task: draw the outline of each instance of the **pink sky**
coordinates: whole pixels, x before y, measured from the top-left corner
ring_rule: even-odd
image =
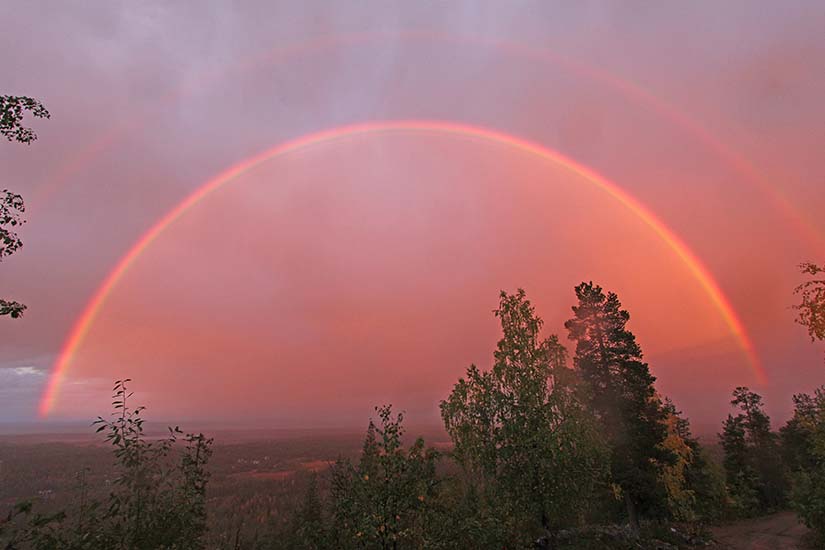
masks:
[[[208,196],[160,236],[118,283],[71,364],[52,418],[83,418],[105,412],[110,381],[128,376],[154,413],[167,418],[250,419],[288,426],[361,424],[377,403],[391,402],[409,411],[413,422],[436,422],[438,402],[470,363],[489,366],[498,333],[492,311],[500,289],[526,288],[551,333],[563,334],[577,282],[591,279],[620,294],[660,387],[700,425],[712,425],[726,413],[726,396],[735,385],[752,385],[767,395],[769,411],[781,418],[790,407],[790,395],[823,383],[822,347],[809,343],[790,310],[799,261],[825,261],[824,157],[825,9],[821,4],[701,3],[668,6],[587,2],[569,6],[464,2],[440,4],[262,2],[223,6],[112,3],[92,10],[81,4],[20,5],[0,40],[3,93],[37,96],[51,110],[52,120],[34,123],[40,138],[33,146],[0,146],[5,186],[24,194],[29,206],[23,250],[2,264],[2,295],[30,306],[23,320],[0,322],[0,421],[33,420],[44,383],[73,324],[109,271],[152,224],[215,174],[259,152],[308,133],[371,120],[434,119],[482,126],[541,144],[603,174],[659,217],[706,265],[744,323],[770,380],[758,386],[733,336],[695,278],[659,237],[617,201],[562,168],[510,148],[451,136],[410,134],[357,136],[272,159]],[[732,154],[754,170],[751,176],[729,161]],[[663,116],[662,104],[679,116]]]

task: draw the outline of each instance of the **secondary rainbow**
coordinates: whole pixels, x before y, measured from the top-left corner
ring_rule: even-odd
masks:
[[[552,51],[514,42],[461,34],[446,34],[430,31],[412,31],[392,32],[371,30],[363,32],[337,35],[324,35],[289,46],[272,50],[243,62],[200,77],[187,87],[170,90],[152,104],[184,99],[191,90],[207,88],[213,80],[228,78],[230,70],[243,71],[263,68],[280,60],[289,59],[296,55],[385,40],[426,40],[448,44],[472,44],[498,49],[511,55],[549,64],[612,90],[628,100],[635,101],[690,135],[728,165],[736,173],[771,199],[772,203],[812,246],[816,250],[825,250],[825,239],[814,223],[799,211],[776,187],[766,180],[749,160],[716,137],[694,119],[664,100],[629,80],[608,72],[602,67],[596,67],[578,62]],[[110,129],[65,163],[43,184],[36,189],[30,209],[38,206],[67,183],[70,176],[88,167],[111,145],[131,132],[144,127],[152,118],[140,109],[132,109],[132,116]]]
[[[41,399],[39,409],[40,416],[46,416],[53,410],[61,384],[74,357],[108,298],[122,277],[149,246],[184,214],[219,188],[266,161],[283,154],[360,135],[398,132],[429,133],[460,136],[505,145],[561,166],[611,196],[635,215],[659,236],[680,259],[698,282],[721,315],[745,355],[758,383],[765,383],[767,378],[744,326],[730,303],[709,271],[682,240],[641,203],[618,186],[594,171],[540,144],[488,128],[437,120],[398,120],[394,121],[377,121],[338,127],[303,136],[276,146],[239,162],[203,184],[166,214],[145,232],[122,257],[97,289],[74,324],[61,349]]]

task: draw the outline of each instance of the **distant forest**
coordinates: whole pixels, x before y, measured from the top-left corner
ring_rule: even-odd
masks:
[[[790,508],[820,537],[825,537],[825,386],[793,397],[794,416],[775,432],[760,396],[744,386],[732,389],[731,410],[718,435],[722,454],[716,458],[692,435],[689,422],[670,399],[659,392],[618,296],[589,281],[575,287],[576,303],[565,326],[571,351],[557,335],[543,336],[543,323],[523,290],[502,292],[494,314],[502,326],[491,369],[482,370],[472,364],[440,403],[441,417],[453,445],[435,450],[419,438],[411,444],[404,440],[404,415],[387,405],[377,407],[368,425],[359,457],[342,457],[328,469],[308,476],[301,496],[288,511],[256,521],[254,533],[226,530],[219,510],[213,508],[209,484],[213,439],[171,428],[164,439],[145,435],[143,407],[134,406],[128,379],[114,383],[113,413],[94,422],[113,450],[113,477],[104,488],[88,486],[80,475],[75,503],[63,510],[49,510],[35,498],[12,507],[0,518],[0,546],[5,549],[131,549],[278,548],[313,549],[384,548],[681,548],[706,545],[708,524]],[[805,281],[796,289],[798,318],[813,340],[825,340],[825,266],[802,264]],[[1,96],[0,132],[10,140],[29,143],[36,137],[20,125],[24,111],[48,117],[42,105],[29,98]],[[4,190],[0,216],[1,258],[22,246],[13,229],[22,222],[23,202],[20,196]],[[26,307],[14,301],[1,301],[0,314],[19,317]]]

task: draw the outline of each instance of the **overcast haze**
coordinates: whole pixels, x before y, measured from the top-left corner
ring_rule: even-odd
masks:
[[[207,197],[161,234],[117,284],[71,363],[50,419],[86,418],[106,411],[111,380],[128,376],[154,415],[166,418],[266,421],[279,426],[362,424],[376,404],[390,402],[410,412],[412,422],[436,422],[438,402],[470,363],[489,366],[498,333],[492,312],[500,289],[525,288],[550,332],[563,336],[578,281],[591,280],[619,293],[660,388],[701,426],[722,420],[726,396],[735,385],[751,385],[767,396],[769,411],[782,418],[790,407],[790,395],[822,384],[822,346],[811,344],[790,309],[800,261],[825,261],[825,39],[825,6],[820,2],[588,2],[566,3],[528,2],[15,2],[0,35],[1,93],[35,96],[51,110],[51,121],[30,121],[40,137],[33,145],[0,144],[3,185],[28,199],[23,249],[1,265],[2,296],[28,304],[25,318],[0,322],[0,421],[35,420],[42,389],[73,324],[113,266],[154,222],[220,171],[282,142],[342,125],[380,120],[429,119],[480,126],[541,144],[605,176],[648,208],[703,261],[743,322],[769,379],[760,385],[720,312],[689,268],[651,228],[614,198],[561,166],[506,145],[432,131],[357,135],[270,159]]]

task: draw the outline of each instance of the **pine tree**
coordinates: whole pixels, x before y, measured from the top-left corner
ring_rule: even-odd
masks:
[[[280,546],[295,550],[322,550],[329,547],[330,543],[327,537],[327,529],[324,521],[322,501],[318,491],[317,474],[312,473],[303,500],[292,516],[288,531]],[[274,543],[267,547],[276,547]]]
[[[642,351],[633,334],[625,327],[630,317],[615,293],[604,293],[603,289],[591,282],[578,285],[575,290],[579,305],[573,307],[574,317],[565,323],[570,339],[576,342],[574,365],[588,387],[588,403],[599,419],[611,449],[611,474],[613,482],[621,489],[629,521],[634,530],[639,530],[639,515],[660,515],[667,509],[667,493],[661,481],[662,468],[675,463],[675,457],[665,444],[668,435],[667,414],[654,389],[654,379],[642,357]]]
[[[733,393],[731,404],[739,409],[738,415],[729,415],[723,425],[723,431],[720,438],[725,454],[724,464],[729,490],[742,514],[747,515],[777,508],[784,502],[785,474],[781,460],[777,436],[771,430],[770,419],[764,410],[761,396],[751,391],[746,387],[737,387]]]

